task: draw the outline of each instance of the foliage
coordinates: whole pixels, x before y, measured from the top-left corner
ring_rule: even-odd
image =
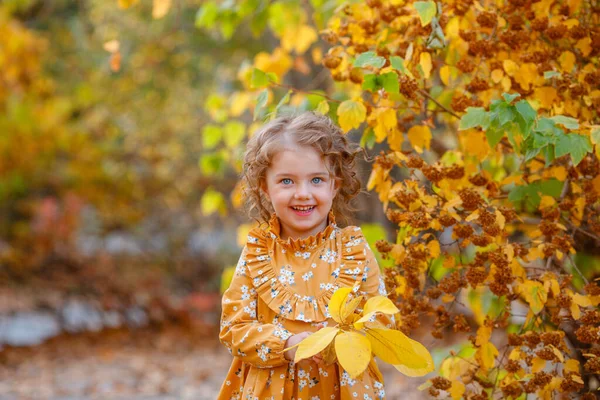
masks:
[[[295,354],[295,362],[311,357],[316,354],[322,353],[324,362],[330,364],[337,361],[351,377],[355,378],[363,373],[373,361],[372,353],[392,365],[401,372],[411,376],[421,376],[433,371],[433,361],[427,349],[421,344],[409,338],[398,330],[386,328],[383,324],[374,318],[378,313],[392,315],[399,311],[389,298],[382,296],[376,296],[368,299],[360,313],[356,313],[357,308],[364,300],[363,296],[353,296],[353,292],[358,288],[358,284],[353,287],[340,288],[335,291],[328,304],[328,309],[332,319],[339,324],[334,327],[324,327],[297,344],[298,348]]]
[[[262,3],[256,19],[266,10],[269,32],[279,40],[276,47],[256,56],[239,70],[237,88],[228,95],[221,94],[221,124],[232,118],[266,119],[290,106],[327,113],[346,131],[363,129],[363,146],[385,148],[374,162],[367,189],[377,192],[390,221],[399,228],[395,242],[379,241],[376,248],[395,265],[385,270],[391,299],[399,306],[398,327],[407,334],[425,323],[432,324],[432,336],[437,339],[453,335],[464,342],[462,355],[449,354],[439,367],[439,375],[423,387],[433,396],[448,395],[455,399],[520,398],[529,394],[548,399],[559,393],[579,393],[593,399],[590,375],[599,374],[600,287],[580,272],[576,253],[596,253],[600,242],[600,74],[600,11],[594,2],[513,0],[481,3],[464,0],[448,2],[367,0],[333,7],[332,2],[290,3]],[[311,11],[323,42],[312,43],[313,35],[299,36],[302,47],[290,47],[289,32],[305,30]],[[317,78],[328,71],[333,81],[295,85],[297,75],[307,73],[311,63]],[[283,13],[295,10],[285,31],[277,22]],[[218,27],[222,20],[216,15],[210,27]],[[408,179],[398,179],[399,171],[409,172]],[[320,18],[322,10],[333,11]]]

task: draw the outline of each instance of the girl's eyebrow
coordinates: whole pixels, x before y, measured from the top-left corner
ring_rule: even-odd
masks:
[[[320,171],[322,172],[316,172],[308,174],[310,176],[328,176],[329,174],[329,173],[325,171]],[[290,176],[295,177],[297,176],[293,173],[279,173],[275,175],[275,178],[286,176]]]

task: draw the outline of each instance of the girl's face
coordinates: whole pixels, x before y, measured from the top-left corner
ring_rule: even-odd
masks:
[[[327,225],[327,218],[337,191],[335,182],[330,175],[321,156],[314,148],[296,146],[279,152],[272,158],[271,164],[266,173],[266,180],[263,190],[272,204],[281,226],[280,238],[285,239],[291,237],[296,239],[304,238],[322,231]]]

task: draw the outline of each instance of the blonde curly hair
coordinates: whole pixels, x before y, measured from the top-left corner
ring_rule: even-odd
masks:
[[[340,217],[347,223],[351,213],[356,210],[349,202],[361,192],[361,183],[355,170],[355,158],[358,153],[364,153],[364,149],[357,145],[350,142],[339,127],[334,124],[332,120],[325,116],[314,112],[305,112],[298,115],[287,115],[278,117],[270,121],[260,128],[248,141],[243,164],[242,180],[243,194],[246,211],[250,217],[261,223],[267,223],[274,211],[272,205],[261,189],[266,179],[266,172],[274,155],[291,144],[311,147],[321,154],[329,172],[334,178],[339,189],[333,201],[332,208],[336,218]]]

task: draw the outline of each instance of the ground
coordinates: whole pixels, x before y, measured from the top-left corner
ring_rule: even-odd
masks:
[[[93,334],[63,335],[32,348],[7,348],[0,352],[0,400],[42,399],[57,400],[110,399],[135,400],[214,400],[231,361],[231,356],[216,338],[216,332],[210,329],[201,331],[187,327],[154,327],[136,331],[116,330]],[[382,366],[389,400],[411,400],[428,398],[416,388],[424,382],[424,378],[406,378],[392,368]]]

